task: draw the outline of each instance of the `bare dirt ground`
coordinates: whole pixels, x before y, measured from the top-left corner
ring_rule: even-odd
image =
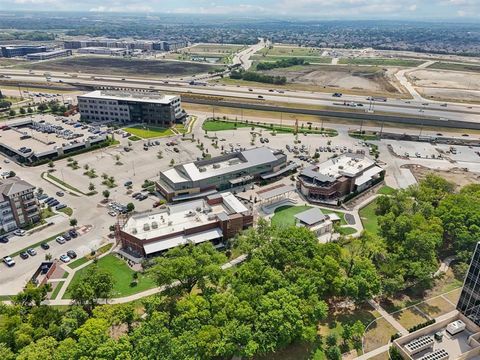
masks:
[[[398,89],[389,81],[388,71],[378,67],[338,66],[316,66],[310,65],[308,66],[298,66],[267,71],[264,73],[276,76],[286,76],[288,82],[292,82],[298,84],[312,85],[322,87],[355,90],[363,90],[376,92],[399,93]]]
[[[454,183],[457,189],[469,184],[476,183],[480,182],[480,174],[478,173],[470,172],[460,168],[453,168],[447,171],[441,170],[431,169],[420,165],[410,164],[401,166],[401,167],[410,169],[415,178],[416,178],[417,182],[425,178],[429,174],[433,173],[440,176],[453,183]]]

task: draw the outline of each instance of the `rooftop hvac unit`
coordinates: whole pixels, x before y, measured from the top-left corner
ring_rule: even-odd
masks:
[[[339,169],[343,169],[344,168],[342,164],[341,166],[340,164]]]
[[[209,207],[205,207],[207,208],[204,208],[203,213],[206,214],[211,212],[213,210]]]
[[[143,230],[145,231],[149,231],[150,229],[150,225],[147,223],[146,222],[143,226]]]
[[[195,212],[190,210],[190,211],[187,212],[185,216],[187,217],[191,217],[195,215]]]
[[[199,172],[206,172],[206,168],[204,167],[200,167],[199,170]]]
[[[132,229],[132,234],[137,234],[137,229],[135,228]]]
[[[358,167],[359,169],[363,168],[363,164],[359,164]]]
[[[214,220],[216,217],[216,215],[212,213],[213,214],[209,214],[207,218],[208,218],[209,221]]]
[[[216,169],[220,168],[220,164],[213,164],[213,168]]]
[[[154,221],[154,222],[151,223],[152,230],[153,229],[157,229],[158,227],[158,223]]]
[[[201,207],[197,207],[196,210],[197,212],[201,212],[202,208]]]
[[[169,221],[168,224],[168,226],[171,226],[173,222],[171,221]]]

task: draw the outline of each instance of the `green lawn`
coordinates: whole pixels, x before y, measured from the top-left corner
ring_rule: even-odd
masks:
[[[344,236],[355,234],[357,230],[355,228],[351,227],[340,227],[339,226],[338,231],[341,235],[346,235]]]
[[[154,127],[146,125],[145,126],[137,125],[132,127],[124,128],[125,131],[137,137],[145,139],[170,136],[173,132],[170,128],[166,128]]]
[[[251,126],[246,124],[238,122],[235,126],[235,122],[224,121],[210,120],[206,120],[202,125],[202,129],[206,131],[214,131],[235,130],[235,129],[244,127],[248,127]]]
[[[476,72],[480,72],[480,65],[463,63],[456,63],[440,62],[436,62],[427,67],[430,69],[450,70],[457,71]]]
[[[290,59],[293,57],[300,59],[302,59],[306,62],[310,64],[330,64],[332,60],[330,57],[310,56],[290,56],[292,55],[284,56],[273,56],[269,55],[265,56],[260,56],[256,55],[252,57],[252,59],[258,62],[273,62],[283,60]]]
[[[294,215],[295,215],[313,207],[310,206],[298,206],[287,205],[279,207],[275,211],[275,213],[271,220],[272,225],[283,226],[290,226],[295,224],[295,220]],[[334,213],[338,215],[341,220],[340,223],[342,225],[346,225],[346,222],[344,218],[344,214],[330,209],[321,208],[321,211],[325,214],[329,214]]]
[[[379,228],[377,220],[377,216],[375,213],[376,208],[377,204],[376,205],[376,200],[374,200],[366,206],[359,210],[359,214],[362,221],[363,226],[365,230],[373,234],[378,234]]]
[[[63,281],[59,282],[58,281],[50,297],[50,299],[56,299],[57,296],[63,286],[65,282]]]
[[[46,178],[49,179],[50,179],[68,189],[78,193],[86,195],[86,194],[69,184],[56,177],[50,173],[47,173]],[[78,196],[78,195],[74,193],[70,193],[71,195]]]
[[[85,257],[81,257],[83,258],[76,259],[75,261],[69,263],[68,266],[69,268],[74,269],[80,266],[89,261],[90,260]]]
[[[294,215],[295,215],[311,208],[310,206],[297,206],[285,205],[287,206],[282,206],[276,209],[274,215],[271,220],[272,225],[281,226],[290,226],[295,225],[295,219]]]
[[[385,185],[379,189],[377,193],[379,194],[386,195],[391,195],[395,193],[396,189],[393,188]]]
[[[113,297],[122,297],[127,296],[147,290],[156,286],[156,285],[153,279],[142,274],[139,274],[137,286],[133,287],[130,285],[134,271],[122,260],[111,254],[110,254],[98,260],[97,265],[99,269],[105,270],[111,273],[114,280]],[[70,290],[72,286],[82,280],[82,278],[88,268],[93,265],[89,265],[76,272],[63,298],[70,299]]]
[[[71,216],[73,213],[73,209],[69,208],[71,207],[68,207],[61,209],[58,211],[67,214],[65,215]]]
[[[401,58],[396,59],[382,58],[343,58],[339,60],[339,64],[369,65],[390,66],[415,67],[425,62],[420,60],[400,59]]]

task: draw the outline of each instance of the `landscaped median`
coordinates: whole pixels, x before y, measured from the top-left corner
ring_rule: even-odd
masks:
[[[236,130],[238,128],[243,128],[247,127],[260,128],[280,133],[295,133],[296,131],[295,126],[280,125],[273,123],[247,121],[249,120],[242,121],[234,119],[222,118],[207,118],[202,125],[202,129],[206,131]],[[313,124],[306,127],[298,127],[298,133],[309,134],[325,134],[331,137],[339,135],[335,129],[320,128]]]
[[[144,139],[163,137],[174,135],[174,132],[169,128],[156,127],[147,125],[135,125],[135,126],[124,128],[123,130],[131,134],[136,137]],[[129,139],[133,141],[133,139]]]
[[[60,179],[55,176],[50,172],[43,172],[41,176],[44,179],[66,191],[68,191],[71,195],[78,196],[84,195],[87,196],[91,196],[97,194],[97,192],[95,191],[91,191],[87,193],[84,192],[76,188]]]

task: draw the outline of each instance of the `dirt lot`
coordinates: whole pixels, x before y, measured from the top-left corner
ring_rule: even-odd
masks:
[[[319,87],[364,91],[394,93],[398,93],[397,88],[388,80],[389,74],[386,70],[376,67],[338,66],[320,66],[310,65],[308,66],[296,66],[291,68],[270,70],[264,72],[271,75],[286,76],[288,82],[292,82],[298,84],[313,85]]]
[[[199,73],[203,73],[214,70],[217,68],[209,65],[192,63],[186,63],[166,61],[154,60],[127,59],[111,57],[71,57],[71,58],[56,60],[27,65],[29,69],[74,72],[93,73],[117,75],[130,75],[138,77],[149,76],[184,76]]]
[[[462,169],[457,168],[453,168],[447,171],[441,170],[437,170],[424,167],[420,165],[405,165],[404,167],[409,168],[414,176],[416,178],[417,182],[425,178],[427,174],[434,173],[455,184],[458,189],[466,185],[474,183],[478,183],[480,180],[480,174],[466,171]]]
[[[451,100],[463,102],[480,102],[480,73],[452,71],[431,70],[425,69],[411,71],[407,76],[409,80],[424,97],[433,99],[446,101]]]

